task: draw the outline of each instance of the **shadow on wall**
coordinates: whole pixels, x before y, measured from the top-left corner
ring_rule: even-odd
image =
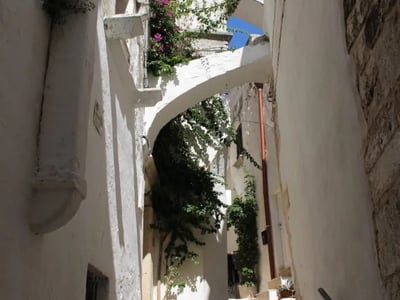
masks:
[[[226,230],[223,230],[222,233],[203,235],[200,236],[200,240],[204,241],[207,245],[203,246],[189,245],[190,250],[198,254],[197,263],[187,259],[182,266],[177,271],[174,283],[177,285],[169,289],[166,287],[164,273],[163,274],[163,300],[192,299],[207,299],[211,300],[224,299],[228,297],[227,267],[226,240]],[[185,286],[178,286],[184,282]],[[162,264],[165,268],[165,263]]]
[[[54,62],[60,66],[57,70],[63,70],[73,74],[82,68],[81,61],[85,60],[85,72],[93,73],[93,78],[86,84],[73,85],[73,81],[63,80],[60,89],[76,89],[76,94],[80,96],[88,94],[84,99],[89,115],[89,122],[82,122],[81,127],[88,135],[88,149],[83,153],[86,166],[85,175],[88,185],[87,198],[71,221],[59,229],[49,234],[35,235],[28,231],[26,219],[12,218],[17,224],[10,224],[4,228],[13,228],[12,233],[13,237],[18,243],[10,242],[2,251],[5,264],[1,263],[4,274],[8,274],[6,281],[0,280],[8,289],[2,289],[2,296],[8,299],[84,299],[88,264],[92,263],[101,270],[111,279],[115,278],[115,271],[113,261],[113,251],[107,192],[107,180],[105,142],[105,137],[97,134],[91,119],[95,99],[101,103],[103,98],[102,91],[109,88],[103,86],[101,67],[105,57],[101,55],[99,50],[100,42],[97,35],[96,28],[102,28],[102,18],[97,18],[97,10],[89,14],[73,16],[58,30],[57,41],[59,45],[65,42],[66,31],[72,39],[83,32],[92,37],[89,41],[85,39],[88,47],[84,52],[76,51],[71,59],[73,64],[66,64],[60,56],[70,47],[53,49]],[[25,216],[26,208],[19,212],[21,208],[19,202],[24,202],[24,207],[28,207],[31,200],[31,183],[33,171],[29,169],[27,181],[16,178],[12,185],[18,186],[18,193],[14,193],[14,197],[5,197],[13,200],[14,206],[11,210],[7,209],[7,213],[13,216],[15,208],[18,215]],[[22,72],[18,82],[23,78],[28,78],[31,86],[33,81],[27,72],[30,68],[26,68],[22,59],[18,69]],[[31,132],[18,125],[22,141],[25,134],[29,136]],[[20,148],[26,154],[14,157],[19,160],[28,153],[35,153],[34,149]],[[30,35],[32,31],[28,28],[20,33]],[[40,62],[33,60],[35,68],[41,68]],[[114,288],[110,295],[112,299],[117,299]],[[19,198],[19,190],[26,191],[24,197]],[[10,48],[20,48],[14,44],[10,42]],[[27,114],[29,119],[33,111],[29,110]],[[33,166],[33,163],[24,162],[24,164]],[[75,28],[80,28],[80,32],[76,33]],[[21,118],[15,118],[16,122],[20,122]],[[25,171],[20,169],[21,177]],[[56,73],[57,77],[64,74]],[[9,254],[12,259],[6,259]],[[1,218],[7,222],[8,218]],[[19,151],[18,147],[13,151]],[[33,43],[39,42],[35,39]],[[37,162],[34,156],[33,161]],[[23,115],[19,116],[24,119]]]
[[[113,152],[113,161],[115,176],[115,208],[118,226],[118,235],[120,248],[133,248],[133,257],[126,258],[134,261],[126,267],[127,270],[134,269],[131,275],[135,286],[140,286],[141,262],[141,241],[142,211],[138,206],[137,199],[139,188],[137,182],[138,170],[142,170],[142,166],[137,166],[135,159],[137,155],[135,124],[135,114],[133,101],[137,96],[130,94],[131,89],[124,86],[120,80],[119,72],[124,71],[117,68],[113,57],[109,57],[110,74],[115,74],[110,78],[111,92],[111,109]]]
[[[109,168],[109,149],[107,145],[109,138],[112,133],[107,125],[111,125],[110,121],[115,117],[111,115],[109,107],[113,102],[106,91],[110,91],[109,64],[106,54],[106,42],[103,30],[103,19],[100,11],[97,6],[96,12],[92,12],[93,15],[97,15],[97,34],[95,34],[95,43],[93,70],[94,75],[91,98],[91,104],[89,112],[88,137],[87,166],[86,175],[88,187],[88,200],[83,202],[79,214],[83,215],[88,224],[90,235],[86,238],[90,248],[93,251],[89,255],[88,261],[101,271],[107,277],[109,284],[107,296],[111,299],[117,299],[116,277],[115,254],[113,242],[112,221],[113,209],[110,204],[112,203],[112,194],[109,187],[109,180],[113,177]],[[93,212],[97,212],[98,218],[93,217]],[[100,123],[95,122],[97,117],[100,121]]]

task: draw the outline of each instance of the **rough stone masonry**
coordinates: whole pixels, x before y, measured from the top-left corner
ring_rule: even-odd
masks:
[[[373,204],[373,213],[379,269],[384,287],[382,298],[387,299],[400,299],[400,0],[344,0],[344,14],[346,26],[346,40],[348,50],[354,60],[356,67],[356,83],[361,100],[361,104],[368,130],[364,158],[366,171],[368,175]]]

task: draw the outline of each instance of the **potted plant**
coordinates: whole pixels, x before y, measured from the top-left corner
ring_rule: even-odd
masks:
[[[281,284],[278,289],[278,299],[291,298],[295,298],[295,290],[293,281],[289,278],[283,278],[282,276],[281,280]]]
[[[241,298],[254,298],[257,292],[256,284],[257,278],[256,280],[256,275],[254,270],[246,267],[241,268],[241,269],[239,273],[240,281],[239,290],[239,294]]]

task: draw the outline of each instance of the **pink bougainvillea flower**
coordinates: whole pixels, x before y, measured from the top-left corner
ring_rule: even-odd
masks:
[[[160,42],[162,39],[162,35],[160,33],[156,33],[153,38],[154,41],[156,42]]]

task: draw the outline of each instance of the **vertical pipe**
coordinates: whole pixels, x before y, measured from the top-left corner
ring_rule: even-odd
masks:
[[[259,119],[260,133],[260,146],[262,166],[262,178],[264,205],[264,209],[266,224],[266,228],[268,244],[269,262],[271,279],[276,277],[274,252],[273,239],[271,221],[271,217],[269,195],[268,184],[267,161],[266,155],[267,153],[265,134],[264,108],[263,101],[263,83],[256,83],[256,85],[258,92]]]

